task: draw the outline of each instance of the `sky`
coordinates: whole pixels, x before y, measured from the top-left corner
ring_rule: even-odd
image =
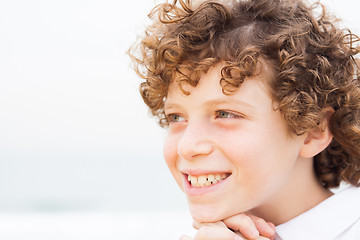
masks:
[[[167,169],[162,156],[162,144],[167,132],[158,126],[155,119],[151,118],[138,93],[139,79],[132,69],[129,57],[125,53],[143,29],[147,21],[146,15],[154,5],[153,0],[135,0],[129,1],[107,0],[68,0],[56,1],[36,0],[30,1],[22,0],[0,1],[0,206],[0,211],[142,211],[153,209],[163,209],[181,210],[186,209],[186,201]],[[360,34],[360,20],[357,16],[360,4],[355,0],[322,1],[345,20],[346,25]]]
[[[138,85],[140,81],[132,69],[129,57],[125,53],[141,32],[146,21],[146,15],[154,5],[154,1],[128,1],[125,6],[123,1],[107,0],[36,1],[14,0],[0,3],[0,105],[0,211],[123,210],[137,210],[161,207],[172,201],[178,202],[182,195],[168,173],[162,157],[162,144],[165,133],[149,115],[138,93]],[[153,199],[153,191],[159,192]]]

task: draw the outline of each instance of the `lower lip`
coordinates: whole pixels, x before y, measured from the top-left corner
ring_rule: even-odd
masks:
[[[215,191],[222,187],[228,180],[230,176],[229,176],[225,179],[219,182],[218,183],[203,187],[192,187],[190,183],[187,178],[187,175],[183,174],[183,181],[184,191],[187,195],[196,196],[207,194]]]

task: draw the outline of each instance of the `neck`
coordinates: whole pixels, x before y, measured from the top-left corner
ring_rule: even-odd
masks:
[[[279,192],[264,204],[256,208],[252,209],[249,213],[260,217],[277,225],[284,223],[301,214],[314,207],[329,197],[334,194],[329,190],[324,188],[316,176],[313,166],[313,159],[299,159],[295,166],[296,170],[294,174]]]

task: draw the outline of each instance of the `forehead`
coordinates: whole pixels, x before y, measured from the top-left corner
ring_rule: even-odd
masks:
[[[222,77],[221,70],[224,66],[224,64],[217,64],[209,69],[208,71],[202,75],[196,87],[194,87],[189,84],[175,81],[170,85],[167,97],[165,101],[165,110],[169,110],[170,108],[183,107],[197,108],[208,107],[211,105],[223,105],[225,104],[238,105],[260,109],[265,106],[267,107],[272,104],[272,98],[268,90],[266,82],[266,75],[262,74],[244,79],[246,80],[235,91],[230,94],[225,94],[220,83]]]
[[[201,94],[205,96],[210,95],[231,95],[239,91],[240,91],[241,86],[245,84],[242,82],[238,88],[230,87],[233,92],[225,91],[226,84],[220,82],[223,78],[222,72],[223,68],[227,66],[224,62],[220,62],[210,67],[207,72],[201,73],[197,82],[194,86],[183,78],[178,74],[170,84],[168,90],[166,99],[172,98],[176,95],[181,95],[184,97],[192,94],[195,89],[201,89],[206,87],[205,91],[196,91],[197,94]],[[268,93],[269,88],[269,84],[274,75],[273,70],[268,64],[261,62],[257,67],[253,76],[245,78],[244,82],[255,79],[263,83],[258,86],[264,88]],[[187,76],[189,71],[185,70],[181,73]],[[234,78],[238,77],[235,70]],[[233,81],[230,79],[226,79],[230,82]]]

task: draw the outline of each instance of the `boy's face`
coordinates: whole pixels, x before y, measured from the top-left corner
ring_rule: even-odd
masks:
[[[274,106],[263,80],[259,76],[247,79],[233,95],[224,95],[219,82],[222,65],[218,64],[203,75],[197,87],[183,86],[185,90],[191,93],[185,96],[178,88],[177,82],[173,83],[170,87],[165,105],[165,112],[169,117],[170,123],[168,135],[164,147],[164,156],[170,171],[187,197],[191,213],[194,219],[201,222],[209,222],[221,220],[235,214],[263,207],[285,196],[291,187],[291,179],[297,176],[295,166],[300,159],[299,152],[305,138],[291,136],[287,126],[279,111],[274,111]]]

